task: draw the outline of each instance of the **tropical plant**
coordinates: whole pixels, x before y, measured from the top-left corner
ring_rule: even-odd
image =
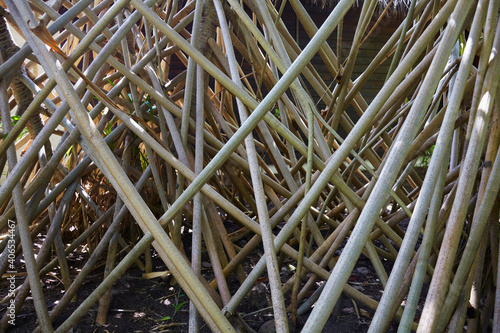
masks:
[[[1,304],[14,304],[16,314],[31,292],[41,332],[66,332],[98,302],[97,322],[106,323],[113,285],[133,263],[151,273],[153,249],[161,258],[190,301],[190,332],[199,331],[200,315],[213,332],[231,332],[249,327],[237,310],[252,289],[267,275],[276,331],[285,332],[315,304],[302,329],[306,332],[321,332],[341,293],[374,311],[369,332],[384,332],[394,319],[401,332],[458,332],[465,326],[472,332],[492,326],[493,332],[500,332],[500,303],[496,286],[500,285],[499,240],[500,135],[497,99],[500,70],[499,0],[397,1],[334,1],[324,3],[327,16],[319,28],[300,0],[277,2],[254,0],[237,1],[117,0],[20,1],[4,0],[0,12],[0,104],[3,134],[0,146],[0,170],[9,169],[0,189],[0,258],[0,275],[9,277],[9,251],[24,255],[26,279],[4,297]],[[384,293],[378,301],[347,282],[362,253],[370,260]],[[396,5],[401,23],[359,74],[357,61],[392,9]],[[62,324],[52,326],[100,260],[105,262],[103,281]],[[64,293],[48,312],[41,281],[57,267]],[[309,37],[306,46],[285,26],[283,11],[293,13]],[[371,102],[363,97],[363,88],[382,66],[386,72]],[[78,250],[90,253],[75,276],[67,257]],[[18,161],[16,141],[26,127],[30,132],[31,144]],[[342,29],[354,4],[359,18],[352,36]],[[424,180],[415,170],[416,161],[432,147]],[[246,272],[242,263],[261,246],[265,254]],[[27,41],[20,49],[12,42],[6,22]],[[292,277],[280,274],[285,261],[296,269]],[[242,283],[237,290],[230,290],[227,281],[232,275]],[[8,329],[11,312],[5,311],[1,320],[2,330]],[[202,254],[209,254],[210,268],[202,274]],[[333,50],[327,40],[337,33],[338,47]],[[474,308],[478,316],[466,319],[467,307]],[[415,314],[420,301],[424,308],[419,318]],[[455,45],[459,45],[458,57],[450,56]],[[427,294],[422,293],[425,280],[430,280]],[[56,147],[49,142],[55,136],[61,137]],[[33,74],[37,65],[44,69],[42,74]],[[35,257],[34,242],[41,243]],[[204,276],[215,276],[207,284]]]

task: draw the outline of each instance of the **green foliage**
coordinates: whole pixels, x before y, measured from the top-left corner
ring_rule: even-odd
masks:
[[[180,303],[175,306],[174,314],[175,313],[177,313],[182,307],[183,306],[188,302],[184,301]],[[185,295],[180,295],[183,296]]]
[[[106,126],[103,131],[106,136],[110,134],[112,132],[113,128],[113,122],[111,121],[107,123]],[[111,150],[114,150],[114,143],[113,141],[108,144]]]
[[[179,289],[179,293],[177,295],[176,299],[176,303],[174,307],[174,312],[173,317],[187,302],[188,301],[184,301],[180,302],[180,298],[184,297],[185,296],[184,294],[180,294],[181,289]]]
[[[174,312],[172,316],[165,316],[157,321],[166,321],[173,320],[173,319],[178,312],[187,302],[188,301],[181,301],[181,297],[182,298],[186,296],[183,294],[181,294],[181,290],[180,287],[175,297]]]
[[[66,152],[65,154],[65,158],[69,157],[74,147],[75,146],[71,146]]]
[[[141,165],[142,171],[143,171],[148,167],[149,163],[149,161],[146,155],[142,154],[141,150],[140,152],[139,150]]]
[[[277,108],[275,108],[273,113],[275,117],[279,119],[280,117],[280,110]]]
[[[147,95],[146,98],[143,103],[148,106],[148,111],[150,115],[151,119],[151,122],[154,123],[154,112],[155,106],[151,103],[150,99],[150,95]]]
[[[13,116],[11,117],[13,125],[16,125],[18,121],[20,118],[20,116]]]
[[[466,43],[465,36],[462,34],[460,34],[459,39],[459,54],[462,55],[463,55],[465,48]]]
[[[435,147],[434,145],[432,146],[424,152],[424,154],[419,158],[417,162],[417,166],[423,167],[427,167],[429,166],[433,151]]]
[[[12,125],[15,126],[19,120],[20,118],[20,116],[11,116]],[[26,126],[22,131],[18,137],[18,139],[19,139],[25,136],[28,132],[28,130]],[[9,133],[7,131],[3,136],[3,140],[5,140],[7,137]],[[3,124],[0,120],[0,125],[3,129]]]

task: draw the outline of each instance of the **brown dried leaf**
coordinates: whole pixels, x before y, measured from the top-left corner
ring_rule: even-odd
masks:
[[[66,60],[66,56],[59,47],[57,43],[55,41],[45,25],[44,24],[39,22],[34,28],[31,28],[31,31],[41,40],[52,49],[59,54]]]

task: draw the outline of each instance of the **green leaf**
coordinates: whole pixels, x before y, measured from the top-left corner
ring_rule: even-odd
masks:
[[[110,79],[106,78],[106,79],[110,85],[114,87],[115,85]]]
[[[175,312],[177,312],[185,303],[186,305],[186,302],[183,302],[179,303],[179,304],[175,306]]]
[[[66,157],[68,157],[70,155],[73,148],[73,146],[72,146],[66,151],[65,156]]]
[[[276,118],[279,118],[280,116],[280,112],[278,108],[275,108],[274,111],[274,113],[273,113]]]

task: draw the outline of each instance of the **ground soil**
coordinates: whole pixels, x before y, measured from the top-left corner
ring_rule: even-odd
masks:
[[[111,303],[106,325],[100,325],[96,323],[97,304],[71,329],[72,333],[169,332],[188,332],[189,299],[171,276],[164,278],[144,279],[142,271],[133,265],[113,286]],[[270,298],[269,283],[264,275],[237,309],[239,314],[253,331],[261,333],[272,333],[274,328]],[[322,330],[327,333],[367,332],[374,311],[343,295]],[[348,281],[350,285],[378,302],[383,294],[383,288],[368,258],[361,255]],[[102,281],[104,262],[100,262],[87,278],[78,293],[75,301],[69,304],[60,317],[54,323],[54,327],[60,325],[95,288]],[[28,297],[16,319],[16,326],[10,326],[7,332],[32,332],[38,325],[32,298]],[[47,308],[50,311],[61,297],[63,290],[58,270],[42,279]],[[249,273],[263,254],[263,249],[256,249],[246,260],[243,265],[245,271]],[[211,281],[213,277],[208,257],[205,251],[202,264],[203,268],[202,273],[206,280]],[[294,274],[293,267],[285,262],[281,271],[282,282],[286,281]],[[159,257],[153,257],[153,272],[169,271]],[[227,281],[230,292],[234,295],[240,284],[234,273]],[[296,333],[300,331],[311,312],[307,311],[297,318]],[[75,275],[86,259],[85,254],[71,262]],[[6,280],[2,279],[0,283],[0,300],[6,296],[8,287]],[[190,257],[190,237],[184,237],[184,249]],[[397,323],[393,322],[386,332],[397,332]],[[386,272],[390,274],[392,263],[383,261]],[[209,327],[202,324],[201,333],[211,332]],[[0,304],[0,317],[5,312],[6,304]],[[22,276],[15,282],[18,286],[25,280]],[[399,224],[404,230],[408,220]],[[425,299],[425,288],[420,303]],[[245,242],[244,238],[238,246],[243,246]],[[417,311],[417,322],[421,307]],[[289,296],[285,305],[290,304]],[[227,231],[231,232],[230,224]]]
[[[141,270],[133,266],[113,287],[111,304],[107,324],[102,326],[95,323],[97,304],[70,331],[74,333],[99,332],[106,333],[123,332],[188,332],[188,298],[172,278],[143,279]],[[343,296],[325,326],[323,332],[366,332],[374,312],[349,298]],[[239,314],[253,330],[258,331],[267,322],[273,319],[269,301],[270,295],[267,282],[264,277],[261,282],[255,287],[238,309]],[[368,259],[361,257],[349,280],[349,284],[374,299],[379,300],[382,294],[382,288]],[[62,323],[93,290],[102,280],[102,267],[94,270],[86,280],[79,292],[76,301],[69,304],[59,319],[54,324],[55,328]],[[10,326],[7,332],[32,332],[37,325],[32,298],[28,298],[16,318],[16,326]],[[61,288],[60,281],[52,276],[43,279],[43,286],[47,306],[50,311],[61,296]],[[166,267],[159,258],[154,258],[154,271],[167,271]],[[228,283],[232,293],[240,286],[237,278],[229,278]],[[297,332],[299,332],[311,311],[309,311],[298,318]],[[258,258],[258,251],[253,258],[249,258],[244,266],[248,271]],[[284,282],[293,273],[282,269],[282,278]],[[0,297],[5,296],[3,291],[7,288],[3,279],[0,283]],[[200,332],[212,332],[205,324]],[[392,332],[397,329],[394,322],[388,331]],[[6,305],[2,305],[0,309],[3,314]],[[211,276],[205,276],[209,281]]]

